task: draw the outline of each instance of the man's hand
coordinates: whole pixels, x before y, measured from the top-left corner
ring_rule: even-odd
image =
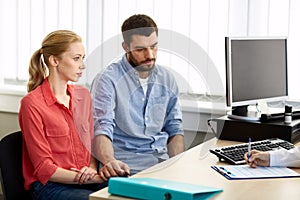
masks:
[[[99,174],[101,178],[105,181],[106,181],[111,177],[124,176],[128,177],[130,174],[130,169],[128,165],[119,160],[114,160],[107,163],[99,170]]]

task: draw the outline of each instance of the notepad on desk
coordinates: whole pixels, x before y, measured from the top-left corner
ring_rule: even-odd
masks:
[[[227,166],[211,166],[212,168],[221,174],[225,177],[230,180],[247,179],[254,179],[273,178],[285,178],[300,177],[300,174],[287,167],[264,167],[260,166],[255,168],[252,168],[248,165],[231,165]]]
[[[198,185],[190,184],[179,182],[164,180],[152,178],[133,178],[115,177],[109,179],[108,186],[108,192],[112,194],[117,195],[134,198],[141,199],[169,200],[199,200],[208,199],[217,193],[222,191],[222,189],[218,188],[211,187]]]

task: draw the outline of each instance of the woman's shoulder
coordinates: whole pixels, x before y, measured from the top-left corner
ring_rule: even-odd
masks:
[[[89,89],[81,85],[72,85],[73,89],[73,92],[77,95],[90,95]]]
[[[21,99],[20,104],[20,111],[23,111],[31,109],[36,109],[40,110],[40,108],[44,106],[46,104],[45,99],[41,91],[40,90],[39,92],[40,88],[36,88],[36,89],[28,93]]]
[[[41,100],[42,96],[43,96],[42,93],[41,89],[42,88],[38,87],[37,88],[32,91],[31,91],[24,95],[21,101],[23,102],[28,101],[32,101],[33,103]]]

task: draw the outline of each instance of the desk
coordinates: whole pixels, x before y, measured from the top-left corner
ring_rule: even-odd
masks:
[[[238,199],[267,199],[300,199],[300,178],[286,178],[246,180],[228,180],[224,177],[212,169],[211,170],[211,165],[226,165],[226,163],[219,162],[218,157],[208,152],[210,148],[224,146],[234,144],[238,144],[238,142],[219,140],[213,138],[193,148],[192,148],[181,154],[166,161],[156,165],[135,175],[134,177],[149,177],[183,182],[222,188],[224,191],[217,194],[211,199],[231,199],[229,200]],[[103,189],[91,194],[89,200],[104,200],[109,199],[122,200],[129,199],[108,194],[108,188]],[[294,169],[299,173],[300,173],[300,169]]]

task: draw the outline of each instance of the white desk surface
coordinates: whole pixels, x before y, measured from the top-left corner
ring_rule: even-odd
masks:
[[[179,155],[164,162],[154,166],[133,176],[134,177],[147,177],[170,180],[214,187],[222,188],[224,192],[220,192],[210,199],[223,199],[238,200],[242,199],[247,200],[262,199],[266,200],[269,199],[273,200],[280,199],[300,199],[300,178],[285,178],[267,179],[245,180],[228,180],[210,167],[213,165],[226,165],[226,163],[220,162],[216,156],[209,152],[209,149],[218,146],[224,146],[239,143],[230,141],[220,140],[214,138],[189,150]],[[128,198],[121,197],[108,194],[108,187],[91,194],[89,200],[104,200],[108,199],[123,200],[128,199]],[[300,169],[294,169],[299,173],[300,173]]]

